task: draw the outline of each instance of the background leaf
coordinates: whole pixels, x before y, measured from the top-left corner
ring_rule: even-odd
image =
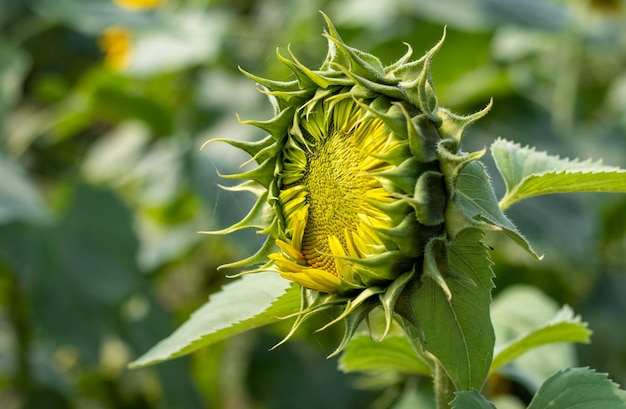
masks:
[[[525,285],[515,285],[502,290],[495,298],[491,307],[491,314],[496,336],[496,355],[508,346],[550,323],[559,320],[559,308],[558,304],[536,288]],[[497,370],[498,374],[514,380],[525,387],[531,394],[535,393],[540,386],[547,378],[560,369],[577,365],[576,355],[574,345],[566,343],[552,343],[535,348],[533,352],[519,356],[507,365],[501,367]]]
[[[465,391],[457,392],[455,398],[451,404],[452,409],[496,409],[496,407],[477,391],[473,390],[474,391]]]
[[[51,215],[40,197],[38,192],[27,178],[22,170],[9,158],[0,155],[0,188],[0,223],[6,223],[12,221],[22,221],[38,223],[42,223],[51,221]]]
[[[532,350],[541,346],[553,343],[589,343],[591,332],[587,327],[587,323],[581,322],[580,317],[574,315],[573,311],[568,306],[564,306],[553,319],[538,328],[519,337],[496,349],[496,351],[491,370],[496,370],[507,363]]]
[[[607,374],[601,374],[587,368],[568,368],[553,375],[543,384],[529,405],[527,409],[541,409],[545,408],[558,409],[580,408],[599,409],[624,409],[626,405],[626,392],[618,389],[617,385],[607,378]]]
[[[490,367],[495,339],[489,312],[491,297],[490,292],[493,287],[491,263],[482,241],[483,235],[482,231],[477,229],[467,229],[459,233],[449,247],[448,254],[450,266],[454,272],[467,279],[446,278],[446,281],[452,294],[451,300],[447,299],[440,286],[432,280],[428,279],[423,282],[411,301],[413,310],[423,333],[425,349],[435,355],[459,390],[481,389]]]
[[[339,361],[339,369],[345,372],[364,371],[395,371],[400,373],[426,375],[430,375],[430,369],[415,351],[409,340],[406,336],[399,336],[394,335],[385,337],[382,341],[374,340],[370,335],[360,335],[354,337],[348,344]]]
[[[282,317],[298,311],[300,306],[300,291],[276,273],[267,272],[246,275],[229,284],[225,285],[221,292],[212,295],[206,304],[193,313],[191,317],[172,334],[167,338],[161,341],[141,357],[129,365],[134,368],[150,365],[184,355],[233,335],[277,321]]]
[[[522,147],[518,144],[502,139],[498,139],[490,146],[497,167],[505,182],[507,191],[500,202],[500,208],[505,209],[517,202],[532,197],[546,194],[580,192],[626,192],[626,171],[615,167],[604,166],[601,162],[581,161],[564,159],[527,147]]]

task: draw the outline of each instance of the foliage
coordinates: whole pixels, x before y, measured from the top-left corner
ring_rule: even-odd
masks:
[[[624,190],[623,174],[596,162],[568,162],[542,151],[573,158],[604,158],[604,163],[624,167],[626,85],[623,69],[626,58],[624,2],[488,1],[326,2],[168,0],[146,10],[132,10],[107,0],[37,0],[22,2],[0,1],[0,328],[0,407],[103,408],[295,407],[364,407],[373,400],[382,407],[408,407],[429,402],[430,384],[421,380],[429,366],[408,348],[408,339],[398,332],[377,345],[366,334],[356,336],[338,362],[345,374],[335,372],[335,360],[323,361],[341,337],[339,328],[308,336],[320,323],[313,319],[287,344],[267,353],[287,332],[289,322],[276,319],[298,309],[292,299],[299,294],[281,282],[266,286],[267,298],[243,298],[255,308],[237,316],[199,314],[232,290],[261,278],[250,276],[230,283],[216,267],[254,252],[260,238],[240,232],[222,241],[195,232],[222,228],[240,219],[252,202],[216,189],[216,171],[233,174],[242,159],[234,150],[215,144],[201,151],[199,146],[211,136],[255,141],[263,135],[236,123],[235,111],[245,118],[269,116],[263,100],[235,68],[274,78],[288,75],[272,57],[276,45],[290,46],[299,59],[316,66],[323,58],[318,9],[327,11],[348,43],[373,52],[389,64],[404,53],[403,40],[419,51],[434,45],[446,23],[449,38],[433,63],[433,79],[441,102],[456,112],[475,112],[493,96],[495,104],[487,119],[469,129],[466,151],[489,146],[496,162],[484,161],[494,179],[495,198],[505,198],[506,219],[496,212],[497,201],[464,204],[467,211],[502,228],[513,240],[489,233],[485,240],[496,277],[491,311],[495,334],[494,364],[481,367],[487,378],[483,393],[500,408],[505,396],[516,400],[518,407],[540,407],[565,385],[576,385],[584,396],[611,395],[615,405],[621,405],[624,396],[601,372],[626,385],[626,329],[623,325],[625,274],[626,201],[622,195],[586,194],[531,196],[559,191]],[[102,36],[116,26],[129,47],[129,61],[113,64]],[[478,392],[462,392],[452,404],[461,407],[492,407]],[[184,326],[190,331],[157,355],[140,355]],[[194,351],[190,356],[144,369],[127,370],[130,361],[143,364]],[[383,345],[389,356],[377,366],[358,357]],[[591,345],[576,349],[561,342],[589,342],[589,329],[572,311],[580,314],[594,332]],[[470,376],[459,375],[464,387],[477,386]],[[258,326],[225,342],[222,337]],[[524,252],[511,243],[533,242]],[[215,320],[208,327],[200,326],[199,318]],[[461,341],[468,328],[453,329]],[[540,263],[526,253],[545,254]],[[584,365],[598,370],[568,369]],[[297,399],[312,395],[309,404]],[[429,331],[437,331],[435,316]]]

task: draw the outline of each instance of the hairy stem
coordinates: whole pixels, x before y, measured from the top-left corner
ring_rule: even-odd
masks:
[[[436,407],[438,409],[450,409],[450,403],[454,398],[455,388],[451,380],[446,373],[442,366],[437,360],[434,360],[434,372],[433,376]]]
[[[433,379],[436,409],[450,409],[450,403],[454,398],[455,387],[452,381],[448,376],[443,367],[436,357],[422,348],[422,346],[412,330],[414,328],[410,326],[404,326],[411,340],[416,353],[429,365]]]

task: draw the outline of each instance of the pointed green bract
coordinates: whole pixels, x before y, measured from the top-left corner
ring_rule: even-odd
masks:
[[[491,145],[491,150],[498,169],[504,180],[507,189],[505,195],[500,201],[500,209],[505,209],[522,200],[541,195],[560,193],[585,192],[615,192],[626,193],[626,170],[603,165],[601,162],[583,161],[564,159],[527,147],[502,139],[498,139]]]

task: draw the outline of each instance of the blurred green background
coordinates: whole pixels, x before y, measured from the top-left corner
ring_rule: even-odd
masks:
[[[254,198],[219,190],[217,171],[232,174],[247,157],[223,144],[200,145],[212,137],[252,139],[263,137],[258,129],[238,124],[235,113],[246,119],[271,118],[271,106],[236,67],[264,77],[287,79],[289,72],[275,60],[275,48],[288,46],[308,66],[320,65],[326,51],[320,9],[330,14],[347,44],[376,53],[386,65],[401,57],[409,42],[418,56],[438,41],[446,24],[449,35],[432,68],[440,103],[461,114],[474,113],[494,97],[494,110],[468,132],[466,150],[481,149],[499,136],[565,156],[602,158],[608,164],[626,167],[626,1],[615,0],[336,0],[115,0],[0,0],[0,408],[168,408],[383,408],[408,385],[425,381],[406,377],[364,378],[336,370],[336,360],[324,359],[335,347],[340,329],[311,336],[315,322],[278,350],[268,352],[286,330],[280,325],[247,333],[187,357],[146,369],[128,371],[125,365],[170,333],[228,280],[215,267],[252,253],[263,239],[247,231],[224,238],[201,235],[197,231],[223,228],[243,217]],[[512,208],[508,213],[546,258],[537,263],[501,235],[490,236],[496,274],[497,292],[515,283],[537,286],[559,304],[570,304],[593,328],[592,345],[578,347],[578,364],[606,372],[618,383],[626,382],[626,196],[603,194],[578,194],[533,199]],[[502,193],[502,181],[493,173],[495,189]]]

